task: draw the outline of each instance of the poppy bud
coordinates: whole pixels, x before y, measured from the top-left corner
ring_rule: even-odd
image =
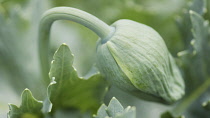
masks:
[[[111,25],[115,28],[115,32],[111,36],[106,39],[99,39],[97,46],[97,65],[101,73],[112,83],[118,87],[141,98],[148,100],[156,101],[160,101],[168,103],[171,103],[181,98],[184,94],[184,90],[185,86],[181,75],[178,68],[175,63],[173,58],[169,52],[163,40],[159,34],[155,30],[150,27],[143,24],[139,23],[129,20],[120,20]]]

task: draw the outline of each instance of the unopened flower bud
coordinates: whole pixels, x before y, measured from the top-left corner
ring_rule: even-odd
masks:
[[[155,30],[148,26],[129,20],[120,20],[111,25],[116,29],[111,36],[104,39],[99,39],[97,46],[97,64],[100,71],[106,78],[108,80],[115,85],[120,88],[144,99],[149,100],[159,101],[163,101],[167,103],[171,103],[181,98],[184,94],[184,88],[185,88],[183,80],[178,68],[175,63],[173,58],[169,52],[163,40],[159,34]]]

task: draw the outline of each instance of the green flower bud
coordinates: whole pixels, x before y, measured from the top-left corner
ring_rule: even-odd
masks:
[[[115,32],[109,37],[105,39],[100,39],[97,44],[97,65],[101,73],[112,83],[118,87],[141,98],[148,100],[156,101],[160,101],[168,103],[171,103],[179,99],[184,95],[184,91],[185,87],[183,80],[178,68],[175,63],[173,58],[169,52],[163,40],[159,34],[155,30],[148,26],[129,20],[120,20],[111,25],[115,28]]]

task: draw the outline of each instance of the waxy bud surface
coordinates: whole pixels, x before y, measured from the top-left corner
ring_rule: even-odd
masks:
[[[172,103],[177,100],[181,98],[184,94],[185,85],[183,79],[177,66],[175,63],[175,61],[168,50],[163,39],[155,30],[150,27],[143,24],[139,23],[129,20],[119,20],[112,25],[115,29],[114,33],[109,37],[105,39],[100,39],[97,44],[97,65],[101,73],[112,83],[118,87],[134,95],[147,100],[158,101],[168,103]]]

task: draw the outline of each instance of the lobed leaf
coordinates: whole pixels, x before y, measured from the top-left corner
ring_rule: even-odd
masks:
[[[182,34],[185,47],[184,51],[178,53],[178,54],[181,64],[180,64],[183,70],[185,78],[186,88],[187,97],[185,97],[185,100],[189,99],[194,100],[194,98],[198,97],[200,95],[194,96],[190,96],[190,92],[191,93],[195,92],[195,89],[198,90],[202,83],[207,80],[210,75],[209,75],[210,57],[209,50],[210,52],[210,40],[209,23],[203,17],[203,16],[206,12],[206,0],[193,0],[193,1],[190,7],[186,10],[179,23]],[[200,109],[197,109],[200,104],[195,102],[195,103],[190,106],[192,107],[188,107],[188,108],[189,113],[190,112],[194,111],[190,117],[203,117],[206,115],[205,112]],[[190,103],[187,105],[183,101],[182,105],[189,106]]]
[[[9,104],[9,108],[10,110],[8,114],[9,118],[42,118],[43,116],[42,112],[41,111],[41,110],[43,106],[43,105],[42,101],[39,101],[35,99],[32,95],[31,91],[29,89],[25,89],[22,94],[21,96],[22,100],[20,107],[15,106],[17,105]]]
[[[189,12],[190,10],[194,11],[199,14],[202,15],[206,12],[206,1],[204,0],[192,0],[192,2],[191,2],[189,7],[188,8],[183,10],[183,12],[182,16],[177,18],[176,21],[178,27],[183,38],[183,41],[185,48],[189,48],[190,47],[190,43],[192,39],[192,34],[191,30],[192,26],[191,22],[189,22],[190,20],[190,16]]]
[[[104,104],[103,103],[99,109],[98,108],[97,115],[94,115],[95,118],[136,118],[136,111],[135,107],[132,107],[128,106],[125,110],[123,107],[117,99],[113,97],[110,102],[108,106],[108,107]]]
[[[210,64],[210,59],[208,51],[209,52],[210,51],[209,46],[210,48],[209,41],[209,26],[208,22],[203,19],[202,15],[207,12],[206,11],[206,1],[204,0],[193,0],[190,7],[185,12],[181,19],[178,20],[178,23],[180,30],[183,34],[182,34],[185,47],[184,51],[178,53],[178,54],[184,74],[187,88],[187,93],[188,93],[193,90],[203,82],[207,77],[210,70],[209,68],[207,68]]]
[[[207,77],[207,73],[209,73],[210,71],[210,69],[206,67],[210,67],[210,54],[208,53],[210,50],[210,43],[209,45],[210,40],[209,33],[210,35],[209,28],[209,22],[204,20],[199,14],[193,11],[190,11],[190,16],[192,24],[192,31],[194,39],[191,41],[193,42],[192,45],[194,48],[194,53],[196,53],[196,55],[199,61],[201,66],[202,66],[201,68],[203,72],[203,76]]]
[[[48,104],[49,107],[45,109],[46,111],[54,113],[55,111],[56,110],[66,108],[74,108],[78,109],[82,111],[92,111],[92,112],[96,111],[100,104],[107,90],[107,84],[106,82],[99,73],[97,73],[91,76],[87,79],[82,78],[78,76],[76,69],[72,66],[73,62],[73,56],[69,48],[66,44],[62,44],[56,52],[55,52],[51,66],[51,68],[49,74],[50,78],[52,78],[52,81],[48,87],[48,97],[51,103],[51,105]],[[51,106],[52,104],[52,108],[51,110]]]

